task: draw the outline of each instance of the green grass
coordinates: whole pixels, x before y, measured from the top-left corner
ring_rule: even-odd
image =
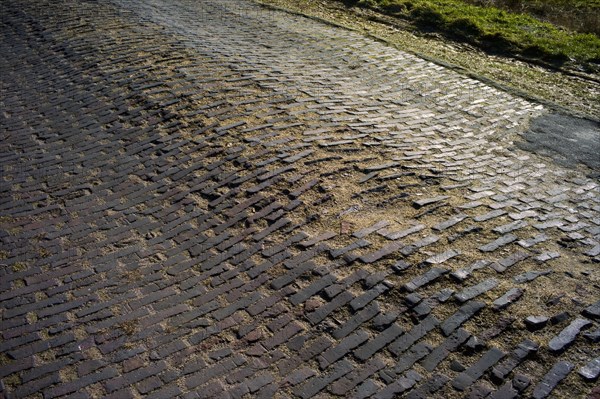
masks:
[[[409,21],[422,30],[440,32],[451,38],[468,42],[486,50],[497,53],[519,55],[559,65],[569,62],[595,70],[600,62],[600,37],[591,33],[578,33],[540,20],[528,14],[516,13],[489,6],[479,6],[460,0],[347,0],[348,3],[374,8]],[[600,2],[600,0],[575,0],[575,2],[589,6]],[[563,3],[567,0],[548,0],[557,3]]]
[[[492,6],[513,12],[528,14],[544,21],[550,22],[577,32],[588,33],[594,33],[600,36],[600,0],[463,0],[471,4],[483,6]]]

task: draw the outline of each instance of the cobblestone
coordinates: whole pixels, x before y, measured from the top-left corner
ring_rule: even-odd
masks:
[[[567,169],[511,146],[532,119],[549,111],[545,107],[494,88],[465,75],[352,32],[256,4],[250,1],[176,0],[43,1],[26,0],[3,7],[1,34],[0,159],[0,351],[0,396],[10,398],[195,398],[444,397],[587,396],[597,380],[598,272],[590,265],[597,260],[600,223],[596,183],[580,168]],[[521,321],[531,315],[552,315],[547,327],[531,333]]]
[[[532,397],[536,399],[540,399],[548,397],[549,395],[559,382],[567,376],[571,372],[574,367],[571,363],[564,361],[555,364],[548,372],[543,378],[541,382],[535,387],[533,392]]]
[[[592,323],[586,319],[577,319],[572,322],[555,337],[548,344],[551,351],[555,352],[559,352],[564,350],[567,346],[571,345],[581,330],[591,327]]]

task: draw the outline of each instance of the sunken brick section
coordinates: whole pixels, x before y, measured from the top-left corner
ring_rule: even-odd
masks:
[[[600,207],[597,182],[510,147],[531,117],[546,112],[543,108],[361,36],[241,1],[178,0],[48,1],[26,0],[2,7],[0,128],[1,208],[0,296],[1,310],[0,396],[11,398],[167,398],[486,397],[584,397],[592,392],[598,377],[599,297]]]

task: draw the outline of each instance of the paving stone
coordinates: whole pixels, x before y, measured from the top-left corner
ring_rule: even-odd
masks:
[[[339,339],[346,336],[356,329],[361,325],[374,317],[380,312],[380,307],[378,303],[374,301],[366,307],[347,320],[343,325],[333,331],[332,334],[335,338]]]
[[[441,253],[433,256],[425,260],[426,263],[433,264],[439,264],[444,262],[461,254],[461,252],[453,249],[451,249]]]
[[[435,196],[437,197],[426,198],[414,201],[412,205],[416,208],[418,208],[442,201],[443,201],[449,198],[449,196]]]
[[[320,376],[316,376],[297,386],[293,390],[294,395],[303,398],[309,398],[314,396],[330,384],[352,371],[353,367],[347,360],[338,361],[327,374]]]
[[[119,374],[113,367],[107,367],[97,372],[80,378],[67,384],[63,384],[52,387],[44,391],[44,397],[53,398],[73,393],[78,391],[84,387],[96,383],[118,376]]]
[[[441,222],[433,226],[432,229],[438,231],[443,231],[459,223],[464,220],[468,217],[465,213],[460,213],[456,215],[443,222]]]
[[[487,279],[476,285],[466,288],[460,292],[454,295],[454,296],[458,302],[463,303],[476,297],[494,288],[498,285],[498,280],[491,278],[493,279]]]
[[[294,294],[289,299],[291,304],[296,305],[304,302],[313,296],[317,294],[327,287],[331,285],[337,281],[335,277],[331,274],[327,274],[327,275],[323,277]]]
[[[330,364],[335,362],[369,339],[370,335],[362,329],[346,337],[337,345],[330,348],[319,357],[319,362],[322,369],[324,369]]]
[[[480,232],[483,230],[482,227],[475,225],[470,225],[454,234],[448,237],[448,242],[451,243],[461,238],[471,234],[475,234]]]
[[[292,385],[296,385],[316,375],[315,371],[307,367],[304,367],[293,372],[287,376],[285,382]]]
[[[416,342],[426,335],[429,332],[439,325],[440,322],[432,315],[430,315],[423,320],[409,331],[400,337],[395,341],[389,345],[389,350],[396,355],[400,355],[412,346]]]
[[[354,399],[364,399],[372,396],[380,387],[373,379],[368,379],[357,388],[354,393],[349,396],[349,398]]]
[[[490,267],[491,267],[498,272],[501,273],[505,271],[510,267],[530,257],[529,253],[522,251],[516,251],[507,257],[491,264]]]
[[[500,234],[506,234],[511,232],[528,226],[527,222],[520,220],[519,220],[500,226],[496,227],[492,230]]]
[[[524,248],[528,248],[533,246],[539,243],[547,241],[550,238],[546,235],[544,234],[540,234],[526,240],[520,240],[519,239],[518,244]]]
[[[495,240],[489,243],[479,247],[479,249],[483,252],[491,252],[514,241],[518,239],[516,235],[510,234],[506,234]]]
[[[439,373],[433,375],[433,376],[413,390],[406,395],[406,399],[426,399],[431,398],[433,394],[440,390],[451,378]]]
[[[493,302],[494,308],[499,310],[504,309],[519,299],[524,294],[524,290],[520,288],[512,288],[500,297]]]
[[[515,375],[512,381],[512,386],[520,393],[522,393],[531,383],[531,379],[527,376],[523,374],[517,373],[515,373]]]
[[[502,399],[514,399],[519,397],[519,392],[513,387],[512,382],[509,381],[500,387],[499,389],[492,393],[488,396],[489,398]]]
[[[399,378],[393,383],[388,385],[384,388],[376,393],[372,398],[381,399],[391,399],[402,393],[407,391],[414,387],[422,378],[422,376],[412,370],[404,374],[406,375]]]
[[[466,280],[473,272],[484,268],[490,264],[490,261],[483,260],[479,260],[474,262],[466,268],[462,268],[458,270],[451,273],[450,274],[451,277],[460,282]]]
[[[545,270],[543,271],[529,271],[514,277],[513,280],[517,283],[523,284],[534,280],[541,276],[549,275],[554,271],[550,270]]]
[[[481,399],[486,398],[495,390],[487,384],[479,383],[472,386],[464,397],[466,399]]]
[[[586,339],[591,342],[594,343],[600,342],[600,329],[596,329],[596,330],[589,332],[587,332],[583,334]]]
[[[585,316],[591,318],[599,319],[600,317],[600,300],[585,308],[582,313]]]
[[[380,249],[376,251],[360,257],[359,259],[364,263],[372,263],[380,259],[390,255],[395,252],[401,249],[405,245],[401,242],[397,241],[386,245]]]
[[[430,235],[426,237],[414,242],[406,247],[402,248],[401,252],[404,256],[408,256],[412,254],[421,248],[432,244],[439,241],[440,237],[436,235]]]
[[[592,324],[589,320],[585,319],[577,319],[572,322],[555,337],[549,342],[548,346],[552,352],[561,352],[571,345],[580,331],[588,328],[592,326]]]
[[[485,307],[485,303],[478,301],[473,300],[465,304],[455,313],[444,321],[440,326],[445,336],[450,335],[454,331],[461,325],[468,320]]]
[[[337,233],[329,231],[310,239],[301,242],[298,244],[306,248],[314,245],[322,241],[324,241],[332,238],[338,235],[337,234]]]
[[[394,374],[399,374],[404,372],[411,368],[417,362],[422,359],[430,353],[433,348],[427,343],[423,342],[415,344],[411,347],[400,356],[393,370]]]
[[[549,320],[549,318],[545,316],[528,316],[524,321],[525,324],[530,331],[535,331],[541,329],[545,327]]]
[[[351,308],[355,311],[359,310],[366,306],[369,303],[375,299],[380,295],[388,291],[391,288],[385,284],[378,284],[378,285],[359,296],[353,299],[350,303]]]
[[[381,230],[377,232],[390,240],[397,240],[405,237],[409,235],[414,234],[425,229],[427,227],[422,224],[416,224],[408,228],[400,231],[395,231]]]
[[[439,345],[433,349],[431,353],[424,358],[420,363],[425,369],[431,372],[436,368],[438,364],[444,360],[449,354],[470,338],[471,334],[461,328],[460,328],[448,337]]]
[[[404,333],[404,329],[400,326],[395,323],[388,328],[376,336],[367,343],[354,351],[354,355],[361,360],[365,360],[373,356],[376,352],[380,350],[395,339],[400,335]]]
[[[332,298],[348,288],[357,282],[364,279],[368,277],[369,273],[365,270],[359,269],[354,272],[345,278],[339,281],[338,283],[328,287],[324,290],[327,298]]]
[[[265,348],[269,350],[283,344],[292,337],[297,334],[305,330],[305,327],[301,324],[295,321],[292,321],[283,328],[275,332],[273,336],[265,340],[261,343]]]
[[[2,12],[2,88],[0,172],[2,265],[0,269],[0,299],[2,310],[2,350],[9,358],[0,370],[0,397],[134,398],[286,397],[455,397],[447,376],[430,372],[462,345],[456,359],[475,368],[474,354],[494,339],[513,347],[518,333],[509,314],[481,321],[476,338],[456,329],[438,345],[436,306],[457,310],[448,300],[454,293],[465,302],[484,294],[487,276],[457,288],[490,263],[484,260],[463,266],[432,293],[428,288],[448,271],[432,268],[478,247],[485,228],[505,237],[530,225],[539,232],[493,248],[494,269],[528,287],[524,302],[539,296],[536,267],[510,274],[508,268],[532,256],[537,263],[550,262],[575,249],[593,263],[598,256],[597,182],[560,166],[550,168],[518,149],[508,152],[488,135],[513,130],[542,113],[542,107],[367,38],[246,2],[204,2],[196,7],[181,1],[149,5],[140,0],[101,2],[40,2],[24,0]],[[540,358],[518,367],[531,348],[525,344],[492,367],[497,391],[480,374],[464,391],[468,397],[527,397],[530,381],[519,369],[539,369]],[[387,220],[352,233],[348,220],[373,218],[373,204],[380,215],[409,206],[421,209],[393,222],[404,226],[396,231]],[[598,319],[592,291],[578,288],[575,308],[591,319]],[[337,203],[344,182],[363,185],[350,205]],[[399,101],[395,80],[399,69],[411,87]],[[568,275],[580,286],[588,287],[592,269]],[[587,354],[599,336],[594,330],[577,345]],[[343,226],[318,227],[332,213],[342,219]],[[561,309],[550,320],[566,325],[573,317]],[[499,310],[518,298],[512,293],[494,303]],[[339,346],[363,332],[368,338],[355,346]],[[546,305],[550,307],[569,300],[558,293]],[[289,54],[315,54],[318,64]],[[591,381],[573,385],[589,395]],[[394,283],[408,284],[406,300]],[[89,335],[82,338],[73,330],[77,324]],[[466,202],[448,209],[466,191]],[[323,357],[323,371],[311,369]],[[444,81],[442,93],[430,84]],[[334,201],[347,211],[331,211]],[[458,228],[470,216],[474,225]],[[376,232],[372,247],[364,238]],[[369,265],[356,265],[360,253]],[[88,358],[93,347],[103,356]]]
[[[295,266],[288,272],[282,276],[279,277],[271,282],[271,286],[276,290],[280,289],[289,284],[293,282],[299,277],[304,274],[312,270],[316,267],[315,263],[311,261],[307,261]]]
[[[509,374],[520,364],[527,358],[538,351],[539,345],[531,340],[527,339],[519,344],[503,361],[493,368],[492,373],[492,378],[496,381],[500,382],[504,381]]]
[[[344,395],[367,379],[378,371],[385,367],[386,363],[379,357],[375,357],[368,361],[360,370],[356,369],[351,372],[331,385],[329,389],[330,392],[336,395]]]
[[[570,319],[571,316],[569,312],[562,312],[560,313],[555,315],[550,318],[550,323],[553,325],[559,324],[564,322]],[[557,297],[556,298],[557,302],[555,302],[551,299],[552,300],[548,301],[547,305],[555,305],[560,302],[562,295]]]
[[[378,314],[372,321],[372,328],[377,331],[382,331],[389,327],[393,322],[397,320],[400,315],[398,311],[393,310],[388,312]]]
[[[505,210],[499,209],[498,210],[494,210],[482,215],[475,216],[473,219],[474,221],[479,222],[487,221],[501,216],[506,214],[507,213]]]
[[[362,229],[358,231],[353,234],[355,237],[360,239],[363,238],[372,233],[382,229],[388,226],[389,222],[385,221],[381,221],[369,227]]]
[[[323,320],[332,312],[338,308],[350,302],[354,297],[351,292],[345,291],[338,295],[329,302],[323,305],[313,312],[308,314],[307,317],[313,325],[318,323]]]
[[[573,369],[574,365],[568,362],[564,361],[560,361],[555,364],[552,368],[542,379],[535,387],[533,392],[532,397],[536,399],[542,399],[548,397],[552,391],[560,381],[566,377]]]
[[[424,274],[415,278],[408,283],[407,282],[402,288],[409,292],[413,292],[422,287],[432,282],[447,273],[450,270],[441,268],[434,267],[429,270]]]
[[[584,379],[588,380],[593,381],[597,380],[600,374],[600,357],[594,359],[589,362],[584,366],[580,368],[579,373]]]
[[[459,391],[463,391],[477,380],[490,368],[495,365],[498,361],[502,359],[505,355],[502,351],[496,348],[492,348],[487,352],[475,363],[456,377],[452,382],[452,386]]]
[[[593,257],[600,255],[600,244],[598,244],[596,245],[584,253],[587,255]]]
[[[411,267],[410,266],[410,265],[404,261],[403,260],[399,260],[401,261],[398,261],[393,265],[391,267],[394,272],[398,274],[402,274],[401,273]]]
[[[284,360],[278,364],[278,368],[281,373],[286,374],[288,373],[302,363],[307,361],[313,358],[324,351],[334,343],[326,337],[322,336],[312,341],[297,353],[297,355],[288,359]]]
[[[349,245],[339,249],[334,249],[330,250],[330,255],[334,258],[336,258],[345,254],[351,251],[369,246],[371,245],[371,243],[365,240],[361,239]]]

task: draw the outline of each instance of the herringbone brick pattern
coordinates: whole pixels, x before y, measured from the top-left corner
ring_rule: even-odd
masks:
[[[273,397],[282,398],[433,398],[592,397],[600,368],[598,341],[600,228],[598,182],[585,177],[585,170],[567,170],[512,146],[531,118],[546,112],[543,108],[426,61],[351,33],[241,1],[176,0],[52,1],[23,0],[17,5],[2,1],[1,184],[1,396],[13,398],[211,398]]]

